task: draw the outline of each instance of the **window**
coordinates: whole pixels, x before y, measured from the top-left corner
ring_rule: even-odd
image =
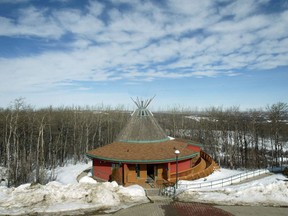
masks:
[[[135,171],[138,178],[140,178],[140,166],[141,165],[137,164],[135,166]]]

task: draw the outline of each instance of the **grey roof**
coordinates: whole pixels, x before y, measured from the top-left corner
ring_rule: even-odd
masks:
[[[169,140],[169,138],[164,131],[160,126],[154,117],[150,110],[147,109],[147,107],[151,101],[145,103],[144,104],[142,100],[141,103],[133,101],[135,102],[135,104],[139,107],[133,113],[130,120],[129,121],[119,134],[115,141],[118,142],[129,142],[140,143],[159,142]]]

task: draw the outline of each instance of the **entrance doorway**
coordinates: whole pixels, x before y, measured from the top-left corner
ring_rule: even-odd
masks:
[[[153,181],[154,181],[155,177],[155,173],[154,166],[153,164],[147,164],[147,180],[148,182]]]

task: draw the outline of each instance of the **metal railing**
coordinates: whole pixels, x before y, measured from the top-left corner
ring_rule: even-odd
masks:
[[[180,191],[192,189],[209,188],[213,188],[222,187],[230,185],[239,183],[243,181],[260,175],[265,174],[271,172],[267,169],[260,169],[262,170],[249,171],[242,173],[218,180],[201,182],[185,184],[178,184],[178,191]]]
[[[179,183],[178,185],[178,189],[176,191],[175,185],[173,186],[164,187],[159,190],[159,195],[169,196],[174,196],[174,197],[185,191],[192,189],[211,188],[217,188],[239,183],[248,179],[262,175],[268,173],[270,173],[269,169],[259,169],[261,170],[249,171],[237,174],[232,176],[217,180],[211,181],[199,182],[195,183],[183,184]]]

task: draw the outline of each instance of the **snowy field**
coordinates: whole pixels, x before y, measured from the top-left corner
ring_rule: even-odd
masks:
[[[78,184],[76,178],[82,171],[91,167],[91,164],[80,163],[76,165],[68,165],[64,167],[59,167],[54,171],[57,176],[56,180],[45,185],[37,185],[25,184],[15,188],[8,188],[5,186],[0,186],[0,215],[19,215],[32,214],[37,212],[54,214],[67,211],[74,214],[81,213],[84,211],[94,211],[111,212],[134,205],[148,202],[144,189],[137,185],[126,187],[119,186],[116,182],[108,183],[98,183],[88,176],[83,177]],[[178,189],[178,197],[179,201],[212,203],[224,205],[255,205],[278,206],[288,206],[288,183],[287,178],[280,174],[273,174],[264,178],[246,183],[212,189],[195,189],[182,192]],[[193,184],[198,183],[217,180],[229,177],[246,171],[222,169],[220,171],[216,171],[211,175],[205,178],[193,181]],[[179,184],[190,184],[190,181],[179,181]]]

